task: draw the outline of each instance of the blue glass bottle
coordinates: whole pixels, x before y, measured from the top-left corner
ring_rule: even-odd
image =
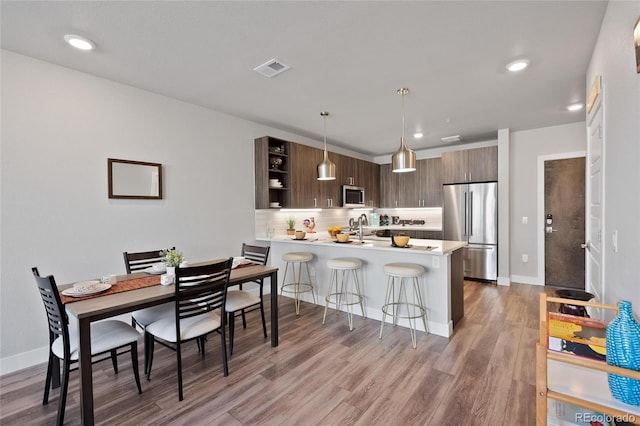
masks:
[[[607,352],[606,357],[608,364],[616,366],[640,371],[640,324],[634,319],[631,302],[622,300],[619,304],[619,315],[608,325],[606,335],[606,348]],[[640,406],[640,380],[630,378],[614,374],[608,374],[608,382],[613,397],[627,404],[636,405]]]

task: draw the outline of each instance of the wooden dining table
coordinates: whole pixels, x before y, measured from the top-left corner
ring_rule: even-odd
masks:
[[[174,297],[174,285],[155,285],[153,286],[73,302],[65,304],[66,311],[77,319],[78,323],[79,343],[79,355],[81,419],[83,425],[94,425],[93,389],[92,380],[91,331],[90,323],[141,309],[173,301]],[[229,286],[236,285],[261,279],[270,278],[271,328],[271,347],[278,346],[278,321],[277,274],[278,268],[266,265],[244,265],[243,267],[231,270]],[[116,276],[117,282],[148,276],[144,271],[131,274]],[[61,291],[72,286],[72,284],[58,286]],[[208,262],[199,262],[203,264]]]

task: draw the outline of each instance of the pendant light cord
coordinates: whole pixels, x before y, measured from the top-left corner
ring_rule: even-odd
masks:
[[[324,139],[324,158],[325,160],[328,158],[327,151],[326,132],[326,120],[327,116],[325,113],[323,116],[323,121]]]
[[[324,160],[327,161],[328,159],[327,147],[326,136],[326,121],[327,117],[329,114],[329,112],[323,111],[320,113],[323,118],[323,128],[324,148]]]
[[[403,90],[402,95],[402,144],[405,144],[405,110],[404,103],[405,93]]]

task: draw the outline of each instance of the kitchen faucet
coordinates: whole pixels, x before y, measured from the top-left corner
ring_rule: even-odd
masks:
[[[363,236],[364,232],[363,226],[368,226],[368,219],[367,215],[363,213],[358,218],[359,236],[359,240],[362,244],[363,240]]]

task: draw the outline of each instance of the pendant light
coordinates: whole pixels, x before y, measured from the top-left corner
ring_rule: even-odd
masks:
[[[416,153],[406,146],[405,133],[404,101],[404,96],[409,92],[409,88],[401,88],[396,92],[402,96],[402,130],[401,143],[399,149],[392,155],[392,171],[397,173],[408,172],[412,172],[416,170]]]
[[[328,156],[326,140],[326,119],[329,114],[329,112],[324,111],[320,113],[324,120],[324,159],[318,164],[317,169],[317,180],[336,180],[336,168],[335,164],[328,159]]]

